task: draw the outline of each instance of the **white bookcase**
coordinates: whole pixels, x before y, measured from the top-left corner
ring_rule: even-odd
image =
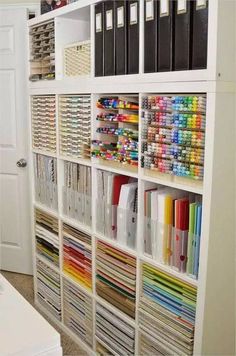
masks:
[[[235,355],[235,180],[235,42],[236,3],[230,0],[209,0],[208,56],[207,69],[175,72],[144,74],[143,69],[143,32],[144,26],[143,17],[144,1],[140,0],[140,74],[111,77],[94,77],[94,5],[100,1],[94,0],[80,0],[65,7],[32,19],[28,22],[29,28],[53,19],[55,26],[55,80],[33,82],[29,83],[29,96],[56,95],[56,153],[45,152],[32,148],[31,174],[32,178],[32,235],[34,250],[34,260],[40,259],[47,265],[60,274],[61,287],[62,323],[56,319],[41,306],[37,296],[36,262],[35,266],[35,292],[36,304],[71,336],[90,354],[95,354],[97,341],[114,355],[118,354],[95,335],[95,307],[98,302],[135,329],[135,355],[139,355],[139,334],[138,311],[141,283],[141,262],[146,262],[171,275],[198,288],[194,344],[194,355]],[[59,95],[91,95],[91,139],[94,139],[96,124],[96,100],[99,95],[135,95],[139,98],[140,108],[142,94],[155,94],[170,93],[205,93],[207,98],[204,178],[203,183],[193,180],[158,174],[149,174],[139,165],[136,171],[94,159],[72,158],[60,155],[59,110]],[[202,195],[203,207],[202,236],[201,240],[199,278],[195,280],[184,274],[178,272],[143,255],[142,242],[142,231],[143,193],[144,187],[154,183]],[[117,242],[101,235],[96,232],[96,174],[98,169],[130,176],[138,180],[138,226],[136,251],[121,245]],[[135,319],[131,318],[96,294],[96,241],[102,241],[120,249],[136,258],[136,300]],[[64,161],[72,162],[91,167],[92,185],[92,225],[88,228],[72,218],[64,216],[62,188],[64,181]],[[63,272],[63,243],[62,226],[63,222],[91,236],[92,246],[92,292]],[[70,330],[63,322],[65,314],[63,296],[63,283],[64,279],[92,299],[93,348],[91,348]],[[36,152],[57,158],[58,210],[53,210],[36,201],[35,192],[33,157]],[[59,254],[60,268],[55,267],[37,254],[35,240],[34,211],[35,207],[57,218],[59,222]],[[63,47],[72,43],[86,40],[91,40],[91,76],[64,79],[63,70]],[[141,133],[141,118],[138,125]]]

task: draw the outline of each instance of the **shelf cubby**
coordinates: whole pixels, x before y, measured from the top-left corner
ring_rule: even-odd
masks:
[[[58,193],[57,188],[58,190],[57,181],[57,159],[52,157],[39,154],[34,154],[34,170],[35,178],[34,176],[35,182],[35,200],[48,207],[56,211],[58,207]]]
[[[87,227],[91,227],[92,219],[91,192],[92,188],[91,173],[91,167],[82,165],[73,162],[65,161],[63,162],[64,174],[64,181],[62,189],[63,203],[63,214],[68,217],[74,220]]]
[[[202,199],[201,195],[197,195],[189,192],[145,181],[141,181],[141,192],[142,196],[140,210],[140,221],[142,228],[142,251],[143,255],[180,273],[182,273],[194,279],[198,278],[199,261],[201,238],[202,214]]]
[[[38,25],[34,26],[30,29],[30,81],[44,80],[48,80],[55,79],[55,33],[54,20]]]
[[[141,268],[141,277],[142,279],[138,312],[140,330],[149,335],[155,340],[155,344],[148,343],[149,347],[156,347],[159,352],[166,354],[192,354],[193,352],[195,321],[196,312],[197,292],[196,288],[169,275],[146,263],[142,263]]]
[[[98,163],[103,164],[103,161],[114,167],[126,170],[137,171],[138,163],[138,132],[139,122],[138,109],[139,111],[138,95],[105,95],[96,97],[96,108],[94,108],[94,125],[95,129],[92,133],[93,137],[92,146],[92,156],[95,162],[98,160]]]
[[[113,313],[98,303],[96,303],[96,329],[95,334],[108,348],[109,353],[116,355],[134,355],[135,343],[135,331],[133,327],[128,324],[114,313]]]
[[[88,290],[92,289],[92,245],[91,237],[85,233],[67,224],[63,223],[62,231],[63,241],[63,269],[64,273],[69,275],[71,278]]]
[[[64,323],[68,328],[85,342],[89,347],[93,347],[93,307],[92,298],[86,294],[78,287],[64,278],[63,281],[63,288],[64,318]]]
[[[135,250],[137,243],[137,224],[138,202],[138,186],[137,179],[125,176],[98,169],[95,174],[96,200],[97,209],[96,210],[96,232],[98,236],[100,235],[115,241],[119,244]]]
[[[34,149],[37,149],[43,152],[56,153],[56,108],[55,95],[35,95],[31,97],[32,126],[32,145]]]
[[[85,159],[90,159],[90,140],[91,136],[90,132],[91,122],[91,104],[90,95],[65,95],[59,97],[59,115],[60,147],[60,154],[63,156]]]
[[[35,228],[36,250],[37,254],[44,257],[47,261],[54,265],[54,266],[59,267],[59,238],[58,234],[59,232],[58,223],[58,219],[39,209],[35,209]]]
[[[36,289],[37,301],[51,314],[52,314],[55,319],[61,320],[61,291],[60,278],[60,274],[43,262],[39,258],[36,261]]]
[[[132,318],[135,318],[135,308],[136,286],[136,260],[134,257],[103,242],[97,240],[96,257],[96,291],[98,295]]]

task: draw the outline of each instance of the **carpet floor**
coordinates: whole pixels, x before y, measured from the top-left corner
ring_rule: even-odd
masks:
[[[41,315],[60,333],[61,337],[61,342],[63,350],[63,356],[83,356],[87,355],[74,341],[57,326],[43,313],[39,310],[37,308],[34,304],[33,278],[32,276],[25,275],[16,273],[1,271],[3,275],[28,302],[37,310],[38,310]]]

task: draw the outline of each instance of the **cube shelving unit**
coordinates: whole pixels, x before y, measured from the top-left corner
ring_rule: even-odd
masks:
[[[208,45],[207,69],[144,74],[144,40],[144,0],[140,0],[140,19],[139,60],[140,66],[138,74],[112,77],[94,77],[94,5],[100,1],[92,0],[81,0],[28,21],[29,29],[50,21],[54,21],[55,35],[55,80],[33,82],[29,83],[30,102],[36,98],[55,97],[56,107],[56,151],[32,146],[35,141],[34,130],[31,131],[32,160],[31,158],[32,177],[34,177],[33,157],[36,153],[55,158],[57,162],[57,179],[58,209],[55,210],[39,202],[35,190],[35,182],[32,178],[32,234],[34,250],[35,290],[36,304],[91,355],[96,354],[96,350],[106,350],[112,354],[119,355],[117,347],[119,340],[115,340],[116,348],[112,350],[112,345],[101,338],[98,315],[102,309],[107,310],[107,322],[112,323],[116,317],[130,332],[130,341],[135,343],[131,348],[131,354],[139,355],[146,350],[155,351],[156,341],[139,326],[139,311],[142,289],[142,267],[144,263],[196,289],[197,288],[195,331],[193,350],[193,355],[235,355],[235,188],[235,45],[236,6],[234,1],[226,0],[209,0]],[[204,175],[203,182],[164,174],[156,174],[143,169],[140,164],[141,149],[139,144],[139,165],[136,170],[130,170],[125,166],[93,158],[89,159],[60,155],[60,96],[89,95],[91,100],[90,120],[91,130],[91,142],[96,136],[96,101],[99,96],[136,96],[139,102],[139,142],[142,128],[141,115],[141,102],[144,95],[157,94],[206,94],[206,113]],[[143,191],[154,184],[201,195],[203,204],[202,234],[200,251],[199,276],[197,280],[175,270],[154,260],[143,253]],[[103,236],[96,231],[96,178],[98,169],[135,178],[138,182],[138,206],[136,250],[122,245],[107,236]],[[97,249],[98,242],[109,245],[130,256],[136,261],[135,300],[135,318],[131,317],[96,293]],[[92,220],[89,226],[76,219],[66,216],[63,204],[64,166],[66,161],[91,168],[92,192],[91,196],[92,208]],[[63,223],[91,237],[92,272],[92,288],[88,290],[63,270]],[[58,219],[59,253],[59,268],[37,253],[35,235],[35,209],[39,209],[49,216]],[[91,44],[91,74],[75,78],[65,78],[63,68],[63,49],[71,44],[89,40]],[[58,302],[61,309],[58,319],[40,301],[38,294],[38,274],[37,269],[41,264],[45,269],[52,270],[55,277],[60,280],[57,290],[60,295]],[[75,292],[79,301],[76,305],[80,308],[86,308],[87,322],[79,316],[74,324],[72,318],[75,307],[71,306],[72,296]],[[76,329],[79,323],[83,324],[83,330]],[[35,117],[32,112],[32,121],[35,125]]]

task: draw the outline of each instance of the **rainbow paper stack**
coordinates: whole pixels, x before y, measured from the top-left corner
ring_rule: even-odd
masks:
[[[92,288],[92,256],[91,237],[88,235],[64,223],[63,226],[63,266],[64,272],[84,287],[91,291]]]
[[[171,276],[148,264],[142,263],[142,279],[141,296],[139,306],[139,315],[140,333],[147,336],[141,345],[142,354],[148,354],[148,350],[155,350],[154,354],[173,355],[192,355],[193,351],[196,306],[197,292],[196,288]]]

